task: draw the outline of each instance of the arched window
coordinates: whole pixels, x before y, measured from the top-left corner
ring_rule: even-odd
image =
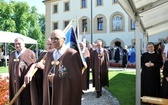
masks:
[[[98,19],[97,17],[97,29],[98,31],[103,30],[103,17],[99,17]]]
[[[89,34],[90,32],[90,21],[89,17],[85,16],[84,16],[80,18],[79,21],[79,34],[83,34],[85,31],[85,34]]]
[[[112,31],[123,31],[123,17],[121,15],[117,14],[113,16],[112,19]]]
[[[83,31],[87,32],[87,28],[88,24],[87,23],[87,19],[82,19],[82,32],[85,32]]]
[[[94,18],[94,22],[93,22],[94,24],[93,29],[94,27],[94,32],[97,33],[105,33],[107,30],[107,26],[106,17],[104,15],[100,14],[96,15]]]

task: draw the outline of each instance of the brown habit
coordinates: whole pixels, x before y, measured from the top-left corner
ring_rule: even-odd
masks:
[[[34,97],[37,97],[33,100],[36,101],[36,105],[42,105],[43,97],[43,70],[39,68],[38,69],[34,75],[32,79],[31,86],[33,88],[32,92],[34,95]],[[35,62],[40,62],[43,58],[47,52],[48,51],[43,51],[40,55],[37,61]]]
[[[83,66],[79,54],[74,50],[70,48],[68,48],[62,56],[57,60],[60,62],[59,65],[56,66],[54,79],[53,80],[53,84],[52,89],[53,94],[52,99],[53,99],[53,103],[50,104],[49,86],[48,75],[52,67],[51,62],[54,60],[52,54],[53,56],[53,51],[49,51],[46,58],[45,67],[43,76],[43,105],[81,105],[81,71]],[[61,77],[59,73],[58,74],[58,69],[62,68],[63,66],[66,71],[65,77]]]
[[[15,51],[14,51],[10,54],[9,61],[9,96],[11,101],[12,99],[16,93],[20,88],[23,84],[24,80],[24,77],[27,73],[31,64],[35,62],[35,56],[34,52],[30,51],[32,50],[26,49],[19,57],[18,59],[20,60],[16,60],[15,55]],[[34,95],[29,93],[32,91],[30,84],[27,84],[25,89],[22,92],[16,101],[14,105],[36,105],[36,103],[31,99],[35,99]]]
[[[108,75],[108,62],[109,60],[108,51],[104,49],[102,55],[101,62],[100,64],[98,54],[96,50],[93,50],[91,53],[91,64],[93,79],[93,87],[95,87],[96,91],[101,91],[101,86],[109,86]]]
[[[87,67],[83,74],[82,75],[82,90],[86,90],[89,89],[89,80],[90,66],[90,53],[88,49],[86,48],[84,52],[84,56],[86,60],[87,66]]]

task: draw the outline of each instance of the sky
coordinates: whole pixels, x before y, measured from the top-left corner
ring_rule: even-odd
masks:
[[[45,6],[43,2],[41,2],[45,0],[12,0],[17,2],[19,1],[22,2],[27,2],[28,3],[30,7],[35,6],[37,9],[39,14],[45,14]],[[11,0],[5,0],[6,2],[10,2]]]

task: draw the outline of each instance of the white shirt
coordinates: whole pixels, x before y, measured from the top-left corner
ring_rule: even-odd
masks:
[[[103,53],[103,48],[100,48],[100,50],[98,48],[96,49],[97,53]],[[101,51],[99,52],[99,51]]]
[[[55,49],[53,53],[54,62],[55,61],[56,61],[64,54],[68,47],[66,45],[65,47],[65,43],[59,50]]]
[[[22,49],[19,53],[19,55],[16,50],[15,52],[15,58],[18,59],[21,54],[27,49],[26,48]]]

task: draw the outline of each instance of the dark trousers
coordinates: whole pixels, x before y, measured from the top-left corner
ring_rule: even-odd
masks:
[[[5,66],[5,59],[1,59],[0,64],[0,66]]]

